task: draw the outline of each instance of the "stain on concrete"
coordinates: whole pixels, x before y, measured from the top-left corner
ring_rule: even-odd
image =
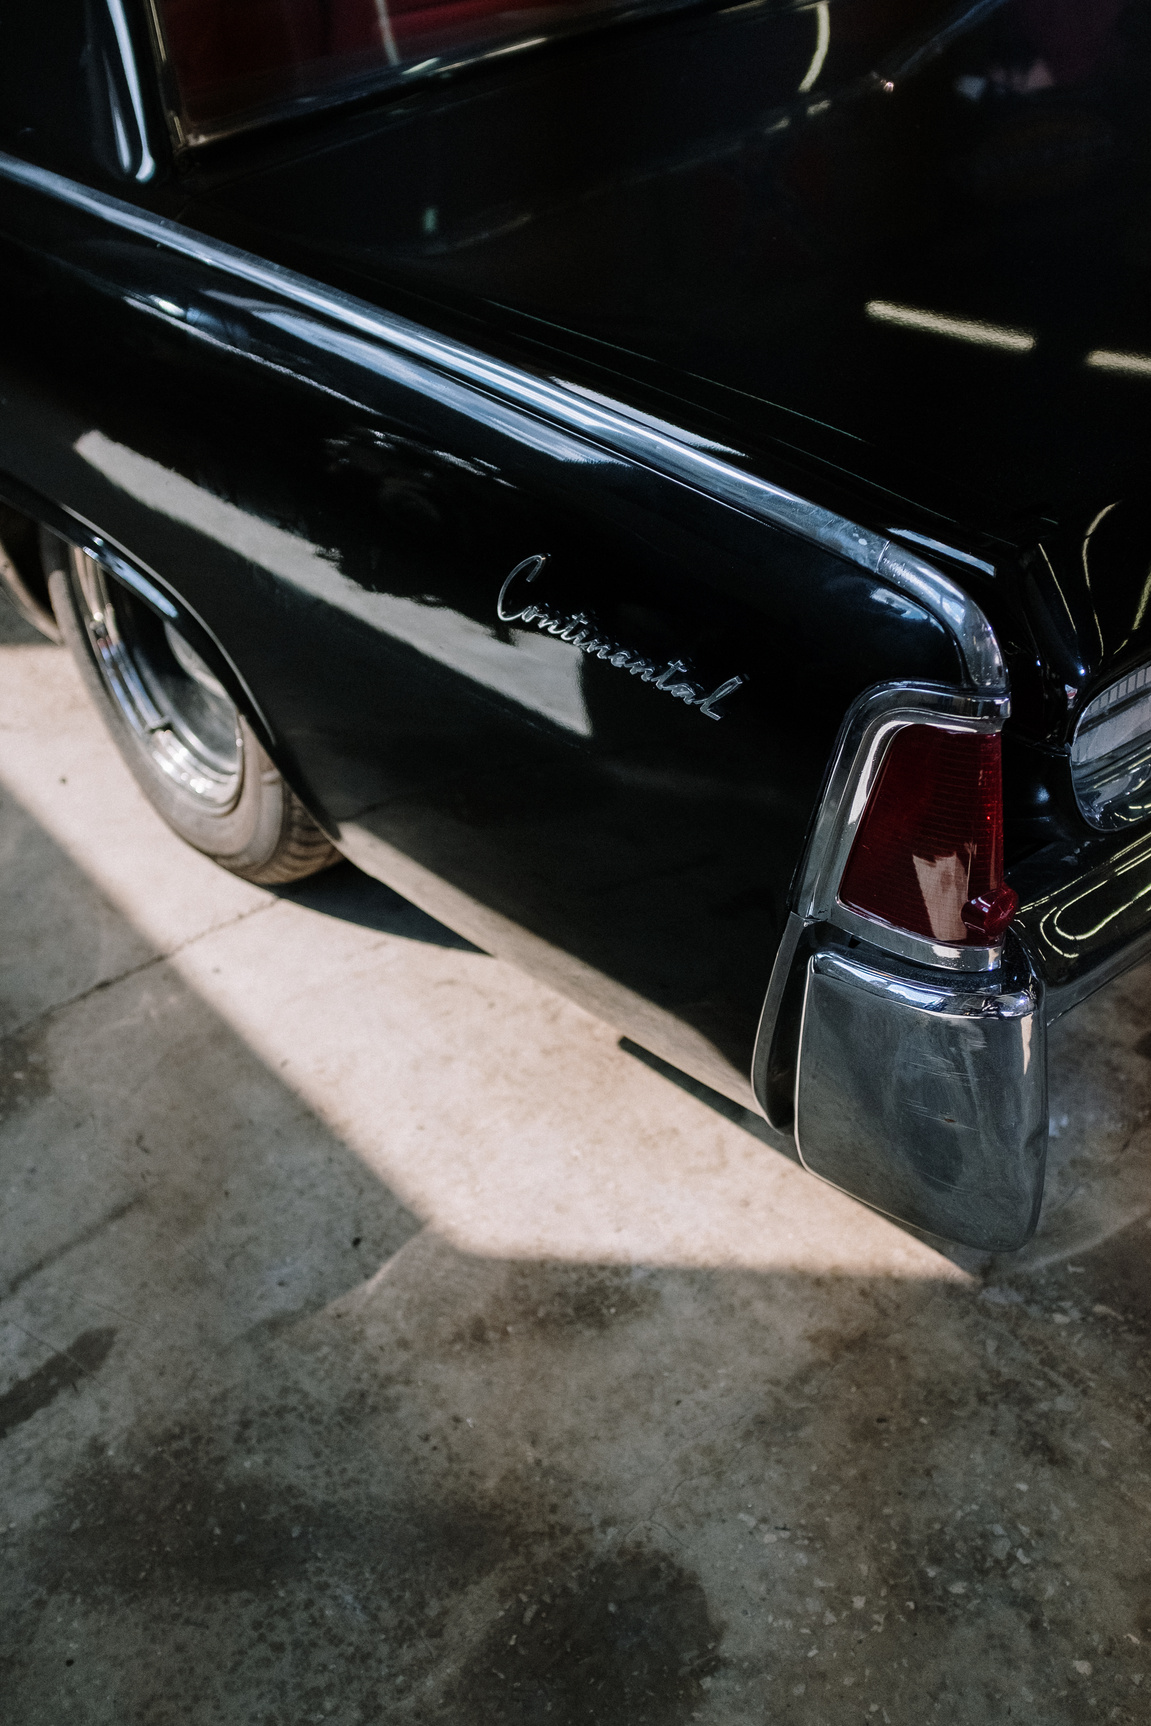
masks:
[[[608,1559],[583,1564],[522,1588],[489,1628],[446,1698],[449,1717],[465,1722],[507,1721],[510,1726],[569,1726],[593,1720],[600,1726],[674,1726],[689,1719],[706,1698],[705,1683],[719,1667],[722,1627],[713,1620],[699,1578],[658,1554],[626,1549]]]
[[[13,1033],[0,1039],[0,1123],[4,1123],[20,1109],[27,1108],[47,1096],[51,1087],[51,1071],[45,1045],[49,1026],[42,1021],[24,1031]]]
[[[0,1439],[50,1404],[66,1389],[76,1389],[82,1381],[96,1373],[106,1360],[116,1338],[115,1328],[89,1330],[79,1335],[70,1346],[53,1355],[34,1372],[16,1381],[0,1398]]]
[[[646,1268],[526,1263],[509,1267],[480,1309],[453,1328],[448,1339],[451,1348],[482,1349],[507,1345],[511,1339],[529,1337],[554,1341],[583,1339],[601,1333],[616,1325],[648,1315],[659,1302],[659,1282]]]
[[[1077,1271],[1066,1278],[1066,1288],[1093,1318],[1104,1320],[1111,1336],[1118,1340],[1145,1339],[1151,1326],[1151,1217],[1145,1216],[1119,1231],[1107,1241],[1077,1256]]]
[[[2,1248],[24,1285],[0,1315],[0,1342],[115,1322],[117,1344],[94,1378],[40,1380],[56,1399],[7,1431],[0,1543],[0,1694],[5,1726],[560,1726],[802,1726],[1142,1725],[1151,1705],[1151,1378],[1146,1336],[1151,1070],[1143,1053],[1149,969],[1118,982],[1052,1031],[1053,1175],[1037,1241],[1016,1258],[947,1264],[772,1158],[720,1110],[618,1054],[614,1035],[471,954],[325,918],[286,898],[264,917],[241,919],[183,951],[220,1003],[212,1009],[167,965],[53,1013],[52,1084],[6,1124]],[[150,952],[41,834],[21,875],[0,871],[22,953],[5,1022],[21,1023]],[[507,1248],[468,1247],[467,1206],[520,1208]],[[128,801],[99,845],[152,843]],[[53,805],[78,856],[98,842],[68,813],[66,785]],[[55,772],[67,775],[91,728],[80,708]],[[151,876],[182,881],[180,856],[157,844]],[[201,894],[204,860],[188,856],[187,891]],[[512,1149],[495,1178],[475,1151]],[[141,1192],[147,1199],[109,1229],[109,1211]],[[630,1186],[614,1177],[634,1155],[645,1173]],[[514,1054],[536,1058],[534,1081],[514,1072]],[[755,1235],[728,1231],[753,1204]],[[45,782],[38,756],[23,783]]]
[[[108,1455],[95,1443],[86,1462],[72,1474],[39,1534],[33,1570],[39,1585],[54,1592],[90,1595],[108,1592],[126,1600],[187,1595],[198,1591],[258,1593],[305,1573],[313,1546],[316,1516],[301,1492],[282,1480],[238,1482],[231,1478],[223,1435],[206,1435],[194,1429],[180,1428],[162,1434],[144,1450],[132,1445],[124,1456]]]
[[[355,1573],[368,1583],[368,1594],[420,1605],[464,1588],[486,1564],[502,1562],[510,1532],[497,1504],[482,1509],[422,1494],[418,1483],[394,1472],[378,1486],[369,1477],[347,1482],[350,1494],[323,1498],[309,1492],[329,1434],[338,1445],[331,1409],[285,1389],[284,1400],[269,1407],[216,1410],[217,1420],[166,1429],[143,1443],[138,1437],[112,1455],[94,1442],[84,1462],[70,1475],[37,1533],[30,1566],[38,1587],[59,1594],[185,1604],[196,1596],[270,1596],[298,1583],[323,1593],[340,1577]]]
[[[837,1726],[840,1720],[996,1722],[1016,1713],[1071,1726],[1088,1711],[1122,1723],[1141,1719],[1144,1645],[1151,1634],[1151,1568],[1141,1540],[1120,1540],[1112,1509],[1118,1487],[1138,1516],[1148,1437],[1099,1387],[1117,1381],[1148,1397],[1141,1341],[1104,1317],[1069,1318],[1063,1271],[1037,1279],[1020,1300],[960,1286],[665,1271],[644,1274],[645,1310],[627,1319],[487,1343],[454,1357],[425,1345],[418,1312],[390,1294],[362,1315],[318,1314],[245,1356],[235,1386],[185,1420],[90,1447],[10,1553],[14,1618],[13,1717],[30,1726],[62,1717],[145,1726],[238,1718],[285,1726],[320,1717],[344,1725],[487,1726],[770,1721],[777,1726]],[[617,1306],[622,1267],[472,1264],[420,1243],[408,1262],[408,1292],[452,1304],[444,1280],[456,1270],[460,1327],[522,1309],[507,1291],[556,1291]],[[35,1691],[36,1648],[64,1654],[71,1623],[86,1666],[120,1685],[103,1699],[60,1680]],[[1093,1667],[1087,1689],[1072,1660]]]
[[[430,1413],[423,1435],[380,1427],[387,1394],[342,1409],[303,1387],[287,1350],[268,1359],[257,1403],[240,1392],[203,1411],[201,1421],[131,1438],[111,1452],[95,1440],[16,1551],[18,1644],[30,1650],[61,1616],[117,1625],[120,1644],[129,1625],[144,1641],[130,1668],[142,1687],[116,1704],[117,1718],[162,1726],[209,1715],[213,1696],[248,1697],[256,1721],[289,1723],[329,1715],[358,1725],[400,1718],[435,1721],[674,1726],[690,1718],[719,1667],[722,1633],[699,1578],[686,1567],[636,1541],[606,1552],[592,1527],[575,1522],[562,1484],[521,1464],[488,1481],[469,1468],[463,1422]],[[39,1719],[39,1706],[22,1683],[16,1701],[22,1720]],[[46,1718],[64,1693],[53,1685],[45,1698]],[[13,1673],[32,1675],[25,1657]]]

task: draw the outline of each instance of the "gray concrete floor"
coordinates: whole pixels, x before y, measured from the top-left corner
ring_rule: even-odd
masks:
[[[620,1726],[1134,1720],[1151,1718],[1151,1476],[1148,1471],[1151,1024],[1145,968],[1065,1020],[1053,1036],[1053,1165],[1040,1235],[1010,1260],[942,1252],[812,1180],[774,1145],[620,1047],[616,1032],[465,943],[349,868],[279,895],[233,880],[167,835],[119,763],[64,656],[5,614],[0,623],[0,1496],[0,1714],[8,1725],[362,1722]]]

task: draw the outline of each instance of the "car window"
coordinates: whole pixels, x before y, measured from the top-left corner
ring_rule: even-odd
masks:
[[[518,5],[508,0],[156,0],[171,97],[186,141],[195,144],[280,112],[307,109],[379,82],[390,73],[398,78],[433,70],[487,53],[506,53],[623,11],[625,0],[554,0]],[[650,8],[626,5],[629,17]],[[650,10],[670,9],[657,3]]]

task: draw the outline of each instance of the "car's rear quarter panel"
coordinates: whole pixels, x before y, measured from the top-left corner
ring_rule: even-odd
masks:
[[[543,972],[695,1075],[743,1099],[758,1015],[796,868],[833,740],[849,703],[870,684],[900,677],[954,682],[955,653],[939,623],[867,575],[814,547],[425,365],[230,275],[226,266],[180,256],[40,192],[5,186],[1,203],[6,297],[0,471],[83,519],[173,587],[224,644],[267,718],[277,757],[322,820],[363,861],[502,952]],[[496,619],[496,598],[507,571],[531,553],[547,553],[546,601],[654,661],[684,660],[703,689],[743,676],[719,723],[573,647]]]

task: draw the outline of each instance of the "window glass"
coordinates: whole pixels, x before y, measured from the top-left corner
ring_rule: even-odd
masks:
[[[623,8],[619,0],[553,0],[518,6],[510,0],[158,0],[158,12],[181,120],[189,142],[198,142],[280,110],[316,105],[379,79],[391,69],[397,76],[458,61],[501,46],[534,45],[535,41]]]

